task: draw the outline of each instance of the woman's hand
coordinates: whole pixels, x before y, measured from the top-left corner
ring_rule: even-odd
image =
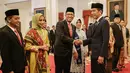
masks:
[[[42,46],[41,45],[41,49],[45,50],[46,51],[50,50],[49,49],[49,48],[46,44]]]
[[[78,58],[78,54],[77,51],[73,53],[73,56],[76,61]]]
[[[31,52],[38,52],[38,47],[37,49],[34,45],[33,47],[32,45]]]

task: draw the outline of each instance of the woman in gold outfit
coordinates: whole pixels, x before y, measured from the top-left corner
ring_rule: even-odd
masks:
[[[25,41],[25,49],[27,52],[29,57],[27,58],[30,60],[28,60],[30,71],[30,73],[50,73],[50,69],[48,61],[49,60],[47,51],[49,50],[49,46],[50,46],[49,44],[48,33],[46,29],[46,24],[47,26],[46,21],[45,17],[42,15],[42,14],[38,13],[39,14],[35,14],[32,19],[32,27],[27,33],[24,39]]]

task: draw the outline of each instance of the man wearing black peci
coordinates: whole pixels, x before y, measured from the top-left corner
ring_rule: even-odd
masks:
[[[92,3],[91,10],[92,8],[92,15],[95,20],[96,18],[96,22],[93,24],[92,24],[91,28],[92,26],[92,31],[90,37],[91,35],[91,42],[90,47],[92,51],[91,60],[91,72],[94,73],[106,73],[105,64],[105,60],[107,59],[108,55],[108,50],[109,34],[109,25],[108,21],[104,18],[102,17],[103,11],[103,4],[99,3]],[[85,39],[83,42],[83,45],[86,45],[87,44]]]

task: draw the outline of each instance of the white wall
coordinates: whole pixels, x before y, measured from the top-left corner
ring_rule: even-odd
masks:
[[[94,2],[98,2],[104,4],[104,14],[102,15],[106,15],[106,0],[58,0],[58,5],[59,3],[58,8],[58,12],[64,12],[65,13],[67,7],[73,7],[75,10],[75,17],[73,21],[75,24],[75,20],[78,18],[82,19],[82,14],[83,10],[86,10],[91,9],[91,1]]]
[[[21,31],[24,37],[24,35],[25,35],[29,28],[29,22],[32,18],[32,17],[31,13],[32,15],[31,10],[31,2],[29,1],[25,2],[23,2],[11,4],[8,4],[7,7],[8,9],[12,9],[16,8],[19,9],[20,18],[21,24]]]
[[[58,12],[65,12],[65,11],[68,6],[68,0],[58,0]]]
[[[0,4],[0,12],[1,10],[0,15],[0,26],[1,28],[4,24],[5,26],[5,19],[4,21],[5,15],[4,13],[6,8],[3,4]]]
[[[58,20],[58,0],[51,0],[51,10],[50,8],[51,12],[51,16],[50,21],[51,19],[51,24],[49,25],[53,26],[51,25],[56,25],[56,24]]]
[[[129,14],[130,10],[130,0],[128,0],[128,7],[127,5],[128,9],[127,7],[128,11],[127,9],[128,13],[127,11],[128,15],[127,18],[128,16],[128,22],[127,26],[130,30],[130,12]]]
[[[4,26],[5,24],[4,17],[5,19],[5,14],[4,14],[6,10],[13,9],[19,9],[20,18],[21,24],[21,32],[23,33],[23,37],[25,35],[29,28],[29,22],[32,18],[31,7],[31,2],[29,1],[24,1],[15,3],[11,3],[7,4],[9,3],[1,4],[0,5],[0,12],[1,10],[0,17],[0,27]]]
[[[57,6],[58,2],[57,4],[57,0],[31,0],[32,10],[32,14],[34,10],[34,8],[46,7],[46,13],[45,18],[46,16],[48,26],[50,26],[55,25],[58,19],[57,12],[58,7]]]
[[[5,0],[7,4],[8,3],[12,3],[19,2],[28,1],[30,0]]]
[[[31,0],[31,5],[32,7],[31,8],[33,13],[34,9],[35,8],[46,7],[46,0]]]
[[[23,34],[23,36],[25,35],[28,30],[29,26],[29,21],[31,20],[34,13],[34,9],[37,8],[46,7],[46,16],[47,22],[49,26],[54,25],[57,23],[58,18],[57,14],[58,15],[57,11],[58,7],[57,3],[58,4],[57,0],[2,0],[2,1],[0,0],[0,12],[1,10],[0,17],[0,23],[1,21],[0,27],[4,26],[5,21],[4,20],[5,15],[4,12],[9,9],[13,9],[15,8],[19,9],[21,21],[22,25],[21,23],[21,30]]]
[[[34,8],[45,7],[47,8],[47,14],[48,12],[47,16],[48,24],[51,25],[55,24],[57,21],[58,17],[56,12],[65,12],[67,7],[71,6],[74,7],[75,11],[75,16],[76,18],[74,19],[78,18],[82,18],[82,12],[83,10],[87,10],[91,8],[91,4],[88,3],[92,1],[95,2],[100,2],[104,4],[104,15],[106,15],[106,0],[56,0],[54,1],[56,2],[52,2],[55,0],[52,1],[53,0],[29,0],[31,1],[25,0],[0,0],[0,12],[1,10],[0,15],[0,27],[4,25],[4,20],[5,16],[4,12],[9,9],[14,8],[19,8],[20,11],[20,15],[22,24],[21,28],[22,26],[22,32],[24,36],[27,31],[29,26],[29,22],[32,18]],[[130,12],[129,14],[130,10],[130,0],[128,0],[128,7],[129,7],[127,11],[128,11],[128,23],[127,27],[130,28]],[[6,5],[6,6],[4,5],[5,3]],[[56,4],[58,5],[56,6],[55,4]],[[54,5],[53,3],[54,3],[55,3]],[[8,1],[10,2],[7,2]],[[21,2],[18,2],[19,1]],[[14,2],[16,3],[13,3]]]
[[[107,0],[58,0],[58,5],[59,3],[58,8],[58,12],[64,12],[65,13],[66,8],[70,6],[72,6],[75,10],[75,17],[74,22],[76,18],[81,18],[82,20],[82,12],[83,10],[87,10],[91,8],[91,1],[94,2],[99,2],[103,4],[104,4],[104,8],[103,12],[104,10],[103,15],[106,15],[107,13],[107,9],[106,4],[107,6]],[[128,17],[128,22],[127,27],[130,28],[130,12],[129,14],[130,10],[130,0],[128,0],[128,5],[127,3],[128,7],[127,5],[128,9],[127,7],[128,11],[127,9],[128,13],[127,11],[128,14],[127,19]]]
[[[104,4],[104,15],[106,15],[106,0],[62,0],[58,0],[58,5],[59,3],[58,8],[58,12],[65,12],[66,8],[71,6],[72,7],[75,9],[75,15],[78,17],[82,17],[82,12],[83,10],[87,10],[91,8],[91,2],[90,4],[91,1],[94,2],[98,2]]]

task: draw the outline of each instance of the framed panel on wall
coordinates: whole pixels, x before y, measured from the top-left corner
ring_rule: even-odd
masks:
[[[122,21],[123,19],[126,23],[127,21],[127,0],[107,0],[107,14],[110,18],[110,20],[112,23],[115,15],[115,14],[119,14]]]
[[[58,15],[58,20],[60,21],[64,20],[64,12],[59,12]]]
[[[42,8],[35,8],[34,10],[34,14],[38,13],[42,13],[45,17],[46,15],[46,8],[44,7],[40,7]]]

